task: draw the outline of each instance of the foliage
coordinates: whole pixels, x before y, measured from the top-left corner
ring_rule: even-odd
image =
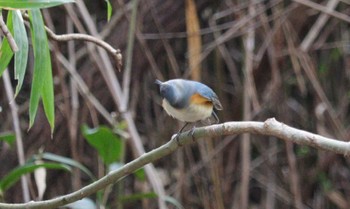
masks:
[[[0,141],[4,141],[10,145],[12,146],[14,143],[16,139],[16,137],[14,133],[10,132],[2,132],[4,133],[0,133]]]
[[[54,98],[51,61],[47,38],[44,24],[41,13],[39,9],[44,8],[51,7],[66,3],[74,2],[74,0],[16,0],[10,1],[4,0],[0,2],[0,8],[8,9],[7,26],[11,34],[14,34],[14,39],[19,48],[19,51],[15,53],[15,78],[18,82],[15,95],[18,95],[23,83],[27,65],[28,53],[28,38],[26,32],[24,23],[20,9],[28,9],[31,26],[30,28],[35,59],[34,62],[34,70],[30,100],[29,114],[30,118],[29,128],[31,128],[34,122],[36,115],[40,99],[42,99],[46,116],[51,127],[51,132],[53,132],[55,124],[54,103]],[[1,43],[0,54],[0,77],[8,65],[13,55],[7,39],[6,39]]]
[[[39,9],[51,7],[61,5],[61,4],[74,2],[74,0],[14,0],[8,1],[10,0],[0,0],[0,8],[15,10],[18,9]]]
[[[70,171],[70,168],[62,164],[54,163],[42,163],[38,164],[34,163],[27,163],[22,166],[20,166],[14,169],[9,173],[7,175],[0,179],[0,192],[3,193],[16,183],[20,178],[22,176],[29,173],[33,172],[37,169],[39,168],[54,169],[58,169],[68,171]]]
[[[100,126],[96,128],[90,129],[85,124],[82,128],[82,132],[84,137],[86,138],[90,145],[94,147],[98,152],[99,155],[104,162],[107,166],[112,163],[118,161],[122,160],[124,155],[124,142],[119,136],[112,132],[109,128],[104,126]]]

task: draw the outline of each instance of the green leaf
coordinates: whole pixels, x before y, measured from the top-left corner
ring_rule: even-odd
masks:
[[[8,189],[12,186],[20,179],[22,175],[33,172],[37,169],[39,168],[56,169],[70,171],[70,168],[67,166],[62,164],[52,163],[45,163],[39,164],[29,163],[14,169],[8,174],[0,180],[0,188],[2,192],[6,191]]]
[[[332,182],[329,178],[327,173],[323,172],[318,172],[317,175],[317,179],[320,186],[321,184],[321,186],[323,190],[324,191],[328,192],[329,191],[333,188]]]
[[[2,132],[4,133],[0,133],[0,139],[1,141],[5,141],[7,143],[11,146],[13,145],[16,139],[16,137],[14,133],[10,132]]]
[[[0,77],[4,71],[7,67],[13,55],[12,49],[11,48],[6,38],[2,41],[2,43],[0,49]],[[10,10],[8,13],[7,22],[6,24],[10,32],[13,34],[13,28],[12,13]],[[0,15],[2,15],[1,12],[0,10]]]
[[[13,30],[14,38],[16,43],[19,48],[19,51],[15,53],[15,64],[14,62],[15,70],[15,74],[14,76],[18,81],[16,89],[15,97],[17,96],[22,86],[25,74],[27,64],[28,54],[28,40],[26,31],[21,13],[19,10],[16,10],[12,12],[13,24]]]
[[[29,110],[29,115],[30,119],[29,124],[29,128],[31,128],[34,122],[38,107],[40,99],[42,96],[45,114],[51,127],[51,132],[53,132],[54,126],[54,102],[53,85],[51,67],[51,61],[49,48],[43,20],[40,10],[34,9],[29,11],[29,15],[31,23],[31,30],[33,47],[34,55],[34,69],[31,92]]]
[[[141,168],[137,170],[134,172],[134,174],[138,180],[143,181],[147,180],[146,179],[145,171],[144,168]]]
[[[36,9],[43,8],[44,8],[56,6],[61,4],[75,2],[74,0],[0,0],[0,8],[13,9],[31,9],[38,8]]]
[[[83,165],[80,163],[70,158],[65,157],[51,153],[46,152],[41,154],[34,156],[45,160],[49,160],[60,163],[65,164],[70,166],[75,167],[79,169],[89,176],[93,181],[96,180],[95,176]]]
[[[54,96],[53,82],[52,71],[50,53],[48,47],[49,46],[47,46],[48,52],[47,50],[48,55],[47,62],[47,69],[45,74],[44,85],[42,91],[42,98],[45,114],[47,118],[51,128],[51,135],[54,131],[55,121],[55,115]],[[46,41],[46,45],[49,42],[47,41]]]
[[[83,136],[87,139],[88,143],[96,149],[99,155],[102,159],[106,165],[108,165],[114,162],[119,161],[122,159],[124,152],[124,143],[122,139],[117,135],[109,128],[105,126],[100,126],[96,128],[89,128],[88,126],[84,125],[83,124],[82,129]]]
[[[112,8],[111,4],[109,0],[105,0],[107,4],[107,19],[109,22],[112,14]]]

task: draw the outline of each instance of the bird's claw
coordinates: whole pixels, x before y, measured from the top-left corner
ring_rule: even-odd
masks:
[[[174,141],[175,139],[176,141],[178,145],[178,146],[182,146],[182,145],[179,140],[180,133],[178,133],[173,137]]]
[[[194,132],[196,127],[194,126],[195,127],[191,127],[193,128],[189,131],[188,136],[191,136],[192,137],[192,141],[195,142]]]

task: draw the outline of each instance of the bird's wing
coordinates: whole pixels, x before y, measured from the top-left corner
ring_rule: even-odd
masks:
[[[223,108],[216,94],[210,89],[206,89],[205,91],[202,90],[198,91],[198,94],[202,97],[206,99],[206,100],[211,102],[214,106],[214,108],[218,110],[222,110]]]
[[[210,99],[206,97],[199,93],[194,93],[190,98],[190,103],[193,104],[209,105],[213,105],[210,103],[212,103]]]

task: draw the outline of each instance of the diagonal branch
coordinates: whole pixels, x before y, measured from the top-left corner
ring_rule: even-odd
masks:
[[[75,192],[48,200],[42,201],[32,201],[27,203],[15,204],[0,203],[0,208],[12,209],[31,208],[54,208],[71,203],[95,193],[111,184],[115,183],[124,177],[130,174],[149,163],[153,162],[174,152],[182,146],[193,143],[194,139],[213,137],[217,137],[225,135],[232,135],[246,133],[265,135],[272,136],[291,142],[303,145],[307,145],[315,148],[329,151],[347,156],[350,154],[350,143],[329,138],[294,128],[279,122],[272,118],[262,122],[255,122],[251,121],[241,122],[229,122],[195,129],[194,133],[192,138],[189,132],[185,132],[180,135],[177,142],[174,138],[162,146],[142,155],[138,158],[126,164],[120,169],[110,173],[97,181],[90,184]]]
[[[79,40],[84,41],[91,42],[103,48],[110,54],[111,54],[117,65],[117,67],[119,71],[121,70],[122,62],[122,55],[120,50],[113,47],[108,43],[102,40],[91,35],[79,33],[74,33],[59,35],[55,34],[51,29],[45,26],[45,29],[48,35],[52,40],[59,41],[66,41],[64,42],[75,40]],[[24,18],[28,21],[29,21],[29,19],[28,15],[24,14]]]
[[[350,23],[350,17],[347,15],[343,13],[335,11],[328,5],[327,6],[323,6],[319,4],[309,0],[292,0],[298,3],[302,4],[309,7],[322,12],[326,14],[330,15],[346,22]],[[333,0],[332,0],[332,2],[336,2]]]
[[[8,28],[3,19],[3,16],[0,9],[0,29],[3,33],[7,39],[10,46],[13,52],[14,53],[18,51],[19,49],[14,39],[14,38]]]

